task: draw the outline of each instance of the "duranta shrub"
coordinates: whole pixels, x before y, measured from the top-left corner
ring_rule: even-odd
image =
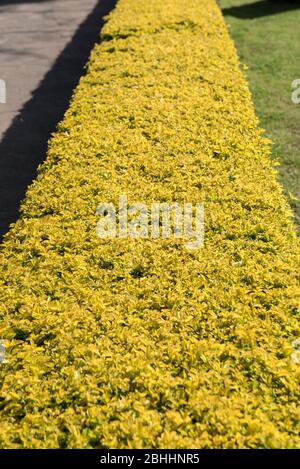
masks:
[[[0,447],[5,448],[275,448],[300,446],[299,365],[292,358],[294,341],[300,337],[299,310],[299,270],[300,250],[291,212],[277,179],[275,166],[270,159],[270,144],[264,137],[256,117],[244,74],[220,11],[213,0],[121,0],[108,19],[65,116],[50,141],[47,157],[22,204],[21,217],[6,236],[0,252],[0,335],[6,346],[6,362],[0,365]],[[104,201],[118,204],[119,194],[127,194],[129,202],[177,202],[205,203],[205,245],[200,249],[188,250],[180,239],[100,239],[96,233],[96,207]]]

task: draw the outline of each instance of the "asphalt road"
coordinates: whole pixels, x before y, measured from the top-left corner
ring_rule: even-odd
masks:
[[[47,141],[66,110],[73,90],[76,86],[80,77],[84,72],[84,67],[93,46],[98,40],[100,30],[103,25],[103,18],[115,5],[115,0],[0,0],[0,79],[6,83],[6,103],[0,103],[0,240],[7,231],[10,223],[15,222],[18,217],[18,210],[27,188],[36,175],[36,168],[44,159],[47,147]]]

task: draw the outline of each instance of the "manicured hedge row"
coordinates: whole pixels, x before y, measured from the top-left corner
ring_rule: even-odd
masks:
[[[122,448],[145,447],[207,448],[216,447],[299,447],[299,364],[292,360],[293,342],[300,337],[298,276],[300,252],[291,214],[269,157],[269,144],[262,136],[244,76],[221,14],[213,0],[120,0],[104,29],[101,44],[94,48],[86,75],[81,80],[66,116],[51,140],[47,160],[40,169],[38,180],[31,186],[22,207],[22,217],[8,234],[0,255],[1,332],[7,348],[6,363],[1,365],[0,447]],[[102,240],[95,234],[97,205],[103,202],[118,203],[119,194],[127,194],[129,202],[205,202],[205,247],[189,251],[181,240],[122,239]]]

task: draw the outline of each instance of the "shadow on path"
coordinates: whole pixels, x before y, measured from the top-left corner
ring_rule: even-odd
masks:
[[[300,0],[260,0],[253,3],[249,4],[248,3],[233,7],[225,8],[222,11],[223,15],[228,15],[236,17],[242,19],[253,19],[257,18],[276,14],[300,8]]]
[[[47,149],[47,143],[58,122],[61,121],[68,106],[72,93],[84,71],[84,67],[94,45],[99,39],[99,33],[104,24],[103,16],[107,15],[114,7],[117,0],[100,0],[92,12],[79,27],[72,39],[67,45],[57,59],[51,70],[47,73],[30,99],[13,121],[11,125],[4,135],[0,145],[0,242],[10,225],[18,219],[20,202],[24,198],[27,188],[36,176],[36,171],[39,164],[43,162]],[[12,1],[7,3],[17,3]]]
[[[0,0],[0,8],[4,6],[11,5],[23,4],[30,3],[40,3],[50,1],[48,0]]]

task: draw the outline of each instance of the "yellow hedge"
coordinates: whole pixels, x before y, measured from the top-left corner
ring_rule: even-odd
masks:
[[[0,447],[175,448],[300,447],[299,364],[292,360],[293,342],[300,337],[298,276],[300,249],[290,211],[269,158],[270,149],[260,130],[246,82],[220,12],[213,0],[121,0],[103,30],[101,43],[94,48],[86,75],[81,80],[66,116],[51,140],[47,160],[40,170],[38,180],[31,186],[22,207],[22,216],[7,236],[0,255],[1,338],[6,341],[6,363],[1,365]],[[108,201],[117,204],[120,193],[128,195],[129,202],[167,201],[206,203],[205,247],[191,251],[179,240],[124,239],[102,240],[95,233],[97,204]]]

